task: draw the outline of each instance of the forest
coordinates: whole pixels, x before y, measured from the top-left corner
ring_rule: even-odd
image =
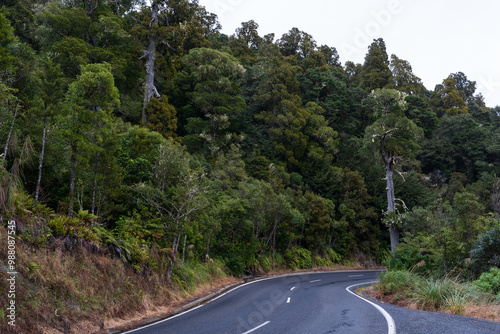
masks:
[[[352,263],[431,272],[436,275],[458,274],[471,281],[500,264],[500,106],[486,106],[477,84],[458,69],[431,90],[426,89],[408,61],[387,53],[384,39],[375,39],[367,48],[364,64],[341,63],[335,46],[318,45],[313,36],[294,27],[281,36],[259,34],[257,21],[243,22],[231,36],[223,34],[216,15],[207,11],[197,0],[155,0],[149,3],[133,0],[3,0],[0,15],[0,219],[5,230],[9,221],[15,220],[18,243],[32,252],[61,250],[71,254],[78,245],[120,260],[141,278],[160,270],[163,281],[183,284],[186,263],[215,263],[233,276],[250,275],[279,268],[301,269]],[[26,275],[35,280],[42,264],[28,261]]]

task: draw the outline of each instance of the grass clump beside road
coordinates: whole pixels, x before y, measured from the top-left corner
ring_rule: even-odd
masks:
[[[381,275],[379,283],[375,285],[371,291],[372,295],[384,301],[406,307],[410,308],[464,315],[494,321],[500,322],[500,297],[491,290],[487,291],[483,286],[489,286],[487,282],[490,282],[489,277],[470,283],[466,282],[462,282],[457,278],[446,277],[442,278],[426,277],[422,275],[407,271],[389,271]],[[494,276],[500,270],[496,268],[492,270]]]

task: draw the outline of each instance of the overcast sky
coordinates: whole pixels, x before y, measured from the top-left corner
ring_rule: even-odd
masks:
[[[259,24],[259,34],[263,36],[274,32],[277,39],[294,27],[313,36],[319,46],[324,44],[337,48],[343,65],[348,60],[358,63],[363,63],[369,44],[375,39],[382,37],[386,43],[388,55],[395,54],[400,58],[409,61],[413,68],[413,72],[422,79],[427,89],[433,90],[436,84],[440,84],[451,73],[462,72],[471,80],[477,82],[478,92],[482,93],[488,106],[492,107],[500,105],[500,0],[494,0],[300,0],[198,0],[209,11],[218,15],[224,34],[232,35],[242,22],[253,20]]]

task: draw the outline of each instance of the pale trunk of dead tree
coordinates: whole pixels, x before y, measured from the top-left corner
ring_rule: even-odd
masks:
[[[9,131],[4,149],[4,151],[3,156],[6,161],[7,157],[7,156],[9,145],[11,138],[15,122],[17,114],[17,110],[15,110],[14,115]]]
[[[388,213],[395,212],[395,197],[394,192],[393,171],[393,167],[392,162],[386,160],[386,185],[387,193],[388,209]],[[399,241],[400,232],[399,229],[396,225],[392,224],[389,226],[391,249],[394,253]]]
[[[41,184],[42,173],[43,165],[44,155],[46,140],[46,127],[47,121],[45,118],[44,123],[43,133],[42,140],[42,147],[40,155],[39,164],[39,170],[37,184],[36,188],[35,197],[34,210],[36,210],[39,199],[40,190]]]
[[[142,121],[145,125],[147,122],[147,116],[146,112],[147,106],[152,97],[155,95],[159,98],[159,95],[154,85],[154,78],[155,74],[154,70],[155,66],[156,48],[156,41],[157,39],[155,29],[153,26],[158,24],[158,18],[159,6],[155,1],[152,5],[152,19],[150,25],[150,30],[148,43],[148,47],[146,53],[147,58],[146,65],[146,73],[144,93],[144,98],[142,114]]]
[[[94,176],[94,180],[92,194],[92,201],[91,210],[91,214],[94,215],[95,211],[95,203],[96,191],[97,183],[96,176]]]
[[[76,154],[74,149],[72,149],[71,160],[70,181],[69,207],[68,212],[68,216],[71,217],[73,216],[73,211],[75,192],[75,170],[76,158]]]
[[[95,213],[95,203],[97,184],[97,168],[99,155],[97,155],[96,160],[94,166],[94,177],[93,184],[92,195],[91,214],[94,215]]]

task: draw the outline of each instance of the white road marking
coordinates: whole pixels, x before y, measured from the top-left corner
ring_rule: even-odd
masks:
[[[316,280],[310,281],[310,283],[313,283],[321,281],[321,279]]]
[[[365,275],[351,275],[347,277],[350,277],[348,278],[357,277],[361,277]]]
[[[291,288],[290,291],[293,291],[296,287],[295,286]]]
[[[289,296],[286,303],[290,303],[291,299]]]
[[[347,291],[353,295],[365,301],[375,307],[385,318],[387,322],[388,328],[388,334],[396,334],[396,328],[395,323],[393,319],[388,312],[378,305],[362,297],[351,291],[350,292],[350,288],[361,285],[370,284],[376,283],[378,281],[373,281],[371,282],[360,283],[358,284],[352,285],[346,288]]]
[[[270,321],[268,321],[248,331],[243,333],[243,334],[247,334],[252,332],[270,323]]]

